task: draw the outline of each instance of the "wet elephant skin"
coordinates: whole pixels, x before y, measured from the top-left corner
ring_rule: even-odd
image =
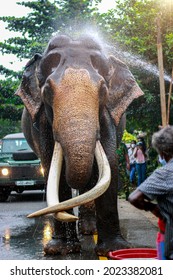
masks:
[[[98,172],[94,154],[96,142],[100,141],[108,159],[111,170],[111,181],[107,191],[95,200],[96,229],[93,220],[93,206],[82,206],[80,213],[82,228],[87,224],[90,229],[83,230],[90,233],[97,230],[98,240],[96,247],[97,255],[106,255],[108,251],[130,246],[121,236],[117,208],[117,179],[118,181],[116,150],[121,137],[118,132],[124,129],[124,113],[131,102],[143,94],[128,67],[114,56],[107,56],[102,46],[91,36],[82,36],[77,39],[73,39],[65,35],[56,35],[49,42],[47,47],[42,55],[37,54],[27,63],[20,86],[16,94],[20,96],[25,106],[22,118],[22,125],[25,136],[29,144],[40,158],[45,171],[45,177],[48,177],[55,141],[61,144],[64,156],[60,184],[60,202],[71,198],[71,187],[79,190],[79,195],[94,186],[98,179]],[[62,223],[54,220],[54,237],[45,248],[46,254],[61,254],[66,247],[66,253],[79,252],[80,246],[76,231],[76,223]],[[91,220],[89,224],[86,219]]]

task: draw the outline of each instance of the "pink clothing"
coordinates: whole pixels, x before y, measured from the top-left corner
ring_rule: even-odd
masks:
[[[141,149],[137,149],[136,159],[136,163],[145,163],[146,162],[145,157]],[[135,150],[134,153],[136,152]]]

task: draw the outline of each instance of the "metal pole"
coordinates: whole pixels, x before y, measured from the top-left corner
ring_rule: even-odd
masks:
[[[170,109],[171,97],[172,91],[173,77],[173,66],[172,68],[172,72],[170,84],[169,91],[168,101],[167,112],[167,124],[169,124],[170,114]]]
[[[159,73],[160,89],[160,95],[161,109],[162,125],[163,127],[166,126],[167,122],[166,111],[166,105],[165,90],[164,75],[163,58],[162,44],[161,35],[160,17],[158,15],[157,22],[157,44],[158,62]]]

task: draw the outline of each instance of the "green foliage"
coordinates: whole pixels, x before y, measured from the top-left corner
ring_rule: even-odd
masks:
[[[151,147],[148,150],[148,154],[147,169],[147,176],[150,176],[153,171],[157,168],[158,168],[159,164],[158,159],[158,152],[157,154],[156,150]]]
[[[172,65],[173,61],[173,16],[173,6],[171,1],[151,0],[116,0],[116,10],[111,10],[99,17],[101,24],[100,24],[105,31],[109,30],[109,37],[111,42],[116,46],[116,50],[125,51],[128,55],[126,61],[128,64],[128,56],[132,61],[134,63],[129,63],[130,70],[131,70],[145,94],[144,96],[136,100],[134,100],[127,110],[127,130],[133,133],[134,129],[146,131],[150,137],[154,131],[158,130],[158,126],[161,122],[160,96],[159,77],[153,68],[152,71],[152,65],[157,66],[157,20],[160,19],[162,35],[164,66],[169,75],[171,76]],[[149,71],[145,70],[143,62],[152,64]],[[165,80],[166,92],[169,92],[169,82]],[[171,103],[171,118],[170,123],[173,122],[173,107]],[[138,65],[138,58],[141,63]]]
[[[15,96],[14,93],[16,90],[19,84],[19,81],[13,81],[9,78],[5,80],[2,80],[0,83],[0,118],[5,119],[11,119],[14,121],[21,119],[22,112],[23,108],[23,105],[19,97]]]
[[[172,67],[173,55],[173,46],[172,42],[173,30],[173,17],[172,19],[173,7],[171,1],[153,0],[116,0],[116,10],[112,10],[102,16],[102,22],[105,27],[105,29],[110,30],[110,35],[113,41],[117,42],[121,48],[130,50],[142,56],[155,63],[157,63],[157,50],[156,46],[157,38],[157,21],[160,17],[161,24],[163,45],[164,57],[164,61],[166,69],[170,71]]]
[[[126,145],[122,142],[121,142],[118,149],[117,148],[116,153],[118,160],[118,175],[119,173],[118,182],[118,195],[123,198],[127,198],[131,191],[133,187],[131,183],[130,184],[129,173],[126,168],[126,156],[128,153],[128,151]]]
[[[20,120],[22,115],[23,108],[23,104],[22,106],[14,106],[14,104],[2,104],[4,105],[0,105],[0,118],[5,119],[11,119],[15,121]]]
[[[16,55],[20,58],[28,58],[35,54],[35,52],[43,52],[47,43],[52,35],[58,32],[64,32],[67,28],[71,29],[79,29],[79,23],[85,23],[92,19],[92,13],[96,10],[90,7],[93,1],[80,0],[62,1],[55,1],[51,2],[47,0],[42,0],[40,1],[24,2],[20,2],[17,4],[27,7],[31,9],[31,12],[25,17],[16,18],[14,17],[0,17],[0,20],[2,20],[8,24],[8,30],[22,33],[21,34],[21,37],[16,37],[7,39],[4,43],[0,43],[0,51],[3,53],[12,53]]]
[[[17,105],[22,104],[21,99],[20,101],[19,97],[15,96],[14,93],[16,89],[19,85],[19,81],[16,81],[16,80],[12,83],[10,78],[3,80],[0,82],[0,93],[1,91],[0,100],[0,104],[12,104]]]
[[[128,130],[124,130],[122,141],[127,144],[127,143],[131,143],[132,140],[136,140],[135,141],[137,140],[136,136],[135,136],[132,134],[128,132],[126,131]]]
[[[21,122],[19,121],[17,121],[6,119],[5,120],[0,118],[0,139],[4,137],[4,136],[8,134],[21,132]]]

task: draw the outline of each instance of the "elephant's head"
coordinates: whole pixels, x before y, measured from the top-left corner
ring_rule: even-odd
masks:
[[[105,179],[100,177],[95,189],[99,188],[98,193],[94,197],[92,192],[92,199],[102,194],[109,185],[110,180],[108,174],[110,174],[109,165],[105,155],[102,155],[103,150],[98,142],[100,137],[100,125],[99,118],[102,110],[107,110],[112,117],[115,126],[118,126],[121,117],[132,100],[143,94],[126,65],[113,56],[107,57],[102,48],[93,38],[86,36],[82,37],[77,40],[73,40],[67,36],[59,35],[52,38],[42,56],[37,54],[26,66],[21,85],[17,93],[22,99],[29,113],[33,123],[37,120],[40,108],[44,106],[47,118],[52,127],[53,135],[55,143],[55,149],[50,170],[51,174],[48,180],[48,187],[56,181],[58,164],[57,158],[62,158],[57,154],[62,151],[66,165],[66,179],[69,185],[73,188],[80,188],[86,185],[90,179],[95,153],[97,158],[104,158],[104,164],[99,163],[100,169],[106,178],[107,183],[105,189]],[[48,195],[49,205],[53,205],[56,201]],[[99,190],[103,180],[104,190]],[[67,206],[59,210],[67,209],[71,207]],[[76,200],[76,205],[81,203]],[[101,149],[101,155],[97,155]]]

